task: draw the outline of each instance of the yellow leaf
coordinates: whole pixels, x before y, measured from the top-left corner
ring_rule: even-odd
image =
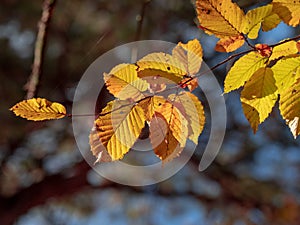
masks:
[[[146,78],[148,77],[147,81],[151,84],[152,83],[167,83],[165,82],[172,83],[171,81],[178,83],[187,73],[185,67],[182,62],[178,59],[168,54],[164,53],[152,53],[147,55],[141,59],[136,63],[138,66],[138,76],[141,78]],[[159,78],[163,78],[161,82]]]
[[[9,109],[15,113],[15,115],[19,116],[28,120],[39,121],[45,120],[58,119],[62,118],[66,116],[66,110],[64,106],[60,104],[55,102],[51,102],[46,99],[42,98],[32,98],[34,99],[24,100],[18,103]]]
[[[143,108],[144,112],[144,113],[146,116],[146,120],[149,121],[150,121],[155,113],[156,110],[164,104],[167,100],[162,96],[154,95],[156,96],[154,96],[147,98],[146,98],[139,102],[139,106]]]
[[[244,113],[250,124],[255,134],[259,124],[263,122],[270,114],[277,100],[277,88],[275,85],[275,81],[272,70],[269,68],[262,67],[257,70],[246,84],[241,94],[241,100]]]
[[[251,52],[243,56],[235,62],[235,63],[231,68],[228,73],[225,79],[224,86],[224,92],[227,93],[236,89],[243,86],[244,84],[253,74],[256,71],[261,67],[263,67],[268,58],[263,56],[257,52]]]
[[[185,44],[181,42],[179,42],[172,52],[172,55],[184,64],[186,70],[190,76],[195,75],[199,70],[201,66],[203,54],[202,49],[202,47],[200,43],[197,39],[194,39]]]
[[[96,131],[99,138],[102,144],[106,149],[110,156],[112,160],[118,160],[123,158],[123,157],[129,150],[133,145],[139,136],[145,124],[146,118],[144,112],[142,108],[139,104],[133,104],[128,101],[115,100],[108,103],[107,105],[102,111],[99,117],[95,120],[94,125],[92,132]],[[93,136],[93,140],[95,139]]]
[[[245,17],[245,21],[243,25],[242,32],[247,35],[250,39],[256,39],[258,35],[259,30],[261,26],[261,24],[264,20],[264,19],[272,14],[272,5],[270,4],[268,5],[256,8],[247,12]]]
[[[176,139],[179,143],[181,147],[184,147],[187,139],[188,137],[188,123],[186,119],[178,109],[170,102],[166,101],[166,102],[156,109],[155,112],[161,114],[167,122],[167,124],[172,134]]]
[[[149,131],[150,131],[149,137],[155,153],[163,162],[167,162],[171,160],[179,155],[183,149],[180,145],[176,138],[173,135],[171,131],[168,126],[168,124],[164,117],[160,114],[156,113],[154,117],[152,119],[151,118]]]
[[[299,79],[296,83],[286,90],[282,92],[280,96],[279,107],[282,117],[283,117],[290,128],[291,131],[295,139],[300,133],[300,125],[299,121],[300,115],[300,81]]]
[[[145,81],[141,79],[137,76],[137,66],[133,64],[119,64],[110,71],[109,74],[104,73],[104,78],[107,88],[111,94],[112,94],[117,98],[121,100],[125,100],[129,98],[133,99],[133,100],[137,101],[143,98],[144,96],[142,92],[147,90],[149,84]]]
[[[273,48],[272,53],[269,59],[270,61],[273,60],[277,59],[283,56],[287,56],[289,55],[298,53],[297,43],[294,41],[290,41],[276,46]]]
[[[280,94],[294,84],[299,77],[300,79],[300,56],[296,56],[298,57],[292,57],[280,59],[272,68],[272,69],[274,73],[274,77],[276,81],[276,85]]]
[[[197,13],[197,17],[199,21],[201,28],[209,35],[213,34],[218,37],[221,38],[237,36],[242,32],[242,25],[244,22],[245,17],[244,12],[240,9],[238,5],[230,0],[197,0],[195,4]]]
[[[202,104],[196,96],[189,92],[182,92],[177,95],[173,94],[172,94],[168,96],[169,101],[179,110],[188,122],[189,134],[188,138],[192,141],[197,145],[198,143],[198,138],[202,131],[204,127],[205,121],[205,116]]]
[[[281,20],[277,14],[273,12],[267,16],[262,23],[262,30],[266,32],[271,30],[278,26],[278,25],[281,21]]]
[[[223,38],[218,41],[216,45],[215,50],[221,52],[230,52],[234,51],[239,48],[244,44],[244,39],[242,35],[237,35],[239,36],[235,36]]]
[[[289,0],[275,0],[272,2],[273,6],[273,11],[278,14],[281,19],[287,24],[295,27],[295,26],[299,25],[300,21],[300,0],[293,0],[295,1]]]

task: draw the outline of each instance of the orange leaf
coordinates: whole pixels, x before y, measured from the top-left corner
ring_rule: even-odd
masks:
[[[242,35],[238,35],[238,36],[229,37],[220,39],[217,43],[215,49],[216,51],[223,52],[230,52],[234,51],[239,48],[244,44],[244,39]]]

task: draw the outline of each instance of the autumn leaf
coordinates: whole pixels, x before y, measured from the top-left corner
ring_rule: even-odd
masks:
[[[244,113],[250,124],[255,134],[256,130],[257,132],[258,125],[262,123],[268,117],[272,110],[277,100],[277,88],[275,85],[275,80],[273,76],[273,72],[270,68],[262,67],[257,70],[246,83],[244,88],[241,94],[241,100]]]
[[[102,111],[99,117],[95,120],[90,139],[92,138],[95,139],[93,132],[97,131],[96,132],[102,144],[106,149],[110,156],[112,160],[117,160],[122,159],[125,154],[126,154],[136,141],[142,130],[145,125],[146,118],[144,112],[142,108],[139,104],[133,104],[128,101],[115,100],[108,103],[107,105]],[[91,149],[96,148],[94,145]]]
[[[195,75],[200,69],[202,61],[203,53],[202,47],[200,43],[197,39],[194,39],[185,44],[181,42],[178,43],[175,47],[172,52],[172,56],[173,56],[183,63],[186,71],[188,72],[188,75]]]
[[[139,78],[137,74],[137,66],[133,64],[119,64],[110,71],[109,74],[104,73],[104,78],[107,88],[111,94],[112,94],[117,98],[121,100],[125,100],[129,98],[133,99],[133,100],[137,101],[145,97],[143,93],[145,91],[146,91],[149,85],[147,82]]]
[[[300,80],[299,80],[289,88],[282,92],[280,96],[279,107],[282,116],[285,120],[289,127],[295,139],[300,133],[300,125],[299,121],[300,115]]]
[[[249,79],[254,73],[256,71],[261,67],[263,67],[268,58],[263,56],[257,52],[251,52],[247,54],[246,54],[236,61],[229,71],[225,79],[224,86],[224,92],[227,93],[236,89],[243,86]]]
[[[164,82],[173,83],[178,83],[187,73],[184,64],[180,60],[173,56],[165,53],[159,52],[161,53],[152,53],[147,55],[141,59],[137,61],[138,70],[137,68],[138,77],[143,78],[148,78],[147,81],[149,83],[166,83]],[[158,79],[162,77],[163,78],[161,81]]]
[[[169,128],[173,135],[179,143],[181,147],[184,147],[188,136],[188,123],[186,119],[182,114],[171,102],[167,101],[166,102],[158,107],[155,111],[155,113],[158,113],[164,117],[164,118],[167,122]]]
[[[274,60],[284,56],[288,56],[289,55],[298,53],[298,50],[296,41],[290,41],[288,42],[282,44],[281,45],[279,41],[279,45],[275,46],[272,51],[272,53],[269,59],[270,60]]]
[[[205,121],[205,117],[203,107],[201,103],[197,97],[191,93],[189,92],[182,92],[177,95],[176,94],[172,94],[168,96],[169,101],[178,109],[179,109],[182,114],[186,119],[188,122],[189,132],[189,136],[187,137],[197,145],[198,143],[198,138],[202,131],[204,127]]]
[[[281,19],[287,24],[291,26],[295,26],[299,25],[300,21],[300,0],[293,0],[295,1],[289,0],[273,0],[272,5],[273,3],[273,11],[278,14]]]
[[[102,162],[109,162],[113,160],[101,142],[99,138],[99,136],[95,126],[94,126],[91,131],[89,137],[89,142],[91,149],[93,155],[97,158],[95,162],[95,163]]]
[[[281,21],[281,20],[277,14],[272,11],[272,13],[265,17],[263,21],[261,27],[262,25],[262,30],[265,32],[269,31],[277,27]]]
[[[151,119],[150,124],[150,133],[149,137],[155,154],[161,159],[163,163],[170,161],[179,155],[183,149],[180,145],[176,138],[173,135],[170,129],[169,128],[168,123],[164,117],[160,114],[155,112],[155,116]]]
[[[10,110],[14,112],[16,116],[19,116],[28,120],[39,121],[45,120],[58,119],[62,118],[66,116],[66,110],[64,106],[59,103],[48,101],[47,99],[41,98],[33,98],[28,100],[24,100],[11,107]]]
[[[259,7],[251,10],[247,12],[245,17],[245,21],[243,24],[242,32],[247,35],[250,39],[256,39],[258,35],[258,33],[262,23],[266,18],[272,14],[272,7],[274,7],[270,4],[268,5]]]
[[[195,4],[196,8],[197,16],[200,24],[200,28],[201,28],[209,35],[213,34],[220,38],[231,37],[235,37],[241,34],[242,30],[242,24],[244,23],[245,17],[244,12],[240,9],[238,5],[230,0],[197,0]]]
[[[145,116],[146,114],[146,120],[149,121],[151,120],[155,113],[157,109],[163,105],[167,100],[162,96],[156,95],[155,95],[148,98],[146,98],[139,102],[139,104],[142,108],[144,111]]]
[[[276,81],[276,85],[280,94],[294,84],[299,77],[300,79],[300,56],[295,56],[297,57],[289,57],[281,59],[272,67],[272,69],[274,73],[274,77]]]
[[[236,50],[241,47],[244,43],[244,37],[241,35],[236,36],[223,38],[218,41],[216,45],[215,50],[221,52],[231,52]]]

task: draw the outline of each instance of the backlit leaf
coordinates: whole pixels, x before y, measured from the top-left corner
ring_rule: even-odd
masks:
[[[224,86],[224,92],[227,93],[236,89],[243,86],[245,82],[249,80],[249,79],[253,74],[256,71],[261,67],[263,67],[268,58],[263,56],[257,52],[251,52],[246,55],[243,56],[235,62],[235,63],[231,68],[228,73],[225,79]]]
[[[171,131],[168,126],[168,124],[166,120],[161,114],[157,113],[156,113],[154,117],[151,119],[150,124],[150,135],[149,135],[152,146],[153,146],[154,152],[163,162],[167,162],[171,160],[179,155],[183,149],[180,145],[176,138],[173,135]]]
[[[144,112],[144,113],[146,116],[147,121],[150,121],[155,113],[156,110],[160,107],[167,101],[163,96],[159,96],[155,95],[155,96],[150,97],[143,100],[139,103],[139,106],[143,108]]]
[[[179,42],[172,52],[172,55],[184,64],[185,68],[185,69],[188,73],[188,75],[195,75],[199,70],[201,66],[203,54],[202,47],[200,43],[197,39],[194,39],[185,44],[181,42]]]
[[[97,131],[95,127],[93,127],[89,136],[89,142],[91,149],[91,150],[93,154],[97,159],[96,159],[95,163],[100,162],[108,162],[112,161],[112,160],[109,154],[104,146],[101,142],[99,138],[98,132]]]
[[[266,32],[271,30],[278,26],[278,25],[281,21],[281,20],[277,14],[273,12],[271,14],[266,17],[265,18],[263,22],[262,23],[262,30]]]
[[[238,5],[230,0],[197,0],[195,4],[197,13],[197,17],[199,21],[201,28],[208,34],[213,34],[218,37],[221,38],[234,36],[238,36],[242,31],[242,25],[244,22],[245,17],[244,12],[240,9]]]
[[[167,101],[155,110],[155,112],[161,114],[167,122],[167,124],[172,134],[176,139],[179,143],[181,147],[184,147],[187,139],[188,137],[188,123],[184,116],[182,114],[172,103]]]
[[[182,92],[177,95],[173,94],[172,94],[168,97],[169,101],[178,109],[179,109],[182,114],[188,122],[189,132],[189,136],[187,137],[197,145],[198,143],[198,138],[202,131],[204,127],[205,121],[205,117],[203,107],[201,103],[197,97],[191,93],[189,92]]]
[[[187,75],[187,72],[183,63],[178,59],[177,58],[165,53],[152,53],[147,55],[141,59],[136,63],[138,66],[138,76],[141,78],[148,78],[147,80],[150,84],[152,79],[152,83],[159,83],[161,82],[157,80],[161,77],[164,78],[163,81],[164,82],[170,81],[167,83],[177,83],[185,76],[183,75]]]
[[[128,152],[135,142],[140,134],[145,124],[146,118],[144,112],[142,108],[139,104],[132,104],[128,101],[115,100],[108,103],[107,105],[102,111],[99,117],[95,120],[94,125],[92,132],[96,131],[99,138],[102,144],[106,149],[110,156],[112,160],[117,160],[122,159],[124,155]]]
[[[24,100],[18,103],[9,109],[12,111],[18,116],[25,118],[28,120],[39,121],[45,120],[58,119],[62,118],[66,116],[66,110],[64,106],[60,104],[55,102],[51,102],[46,99],[42,98],[32,98],[34,99]]]
[[[244,39],[242,35],[240,35],[236,36],[223,38],[218,41],[216,45],[215,50],[221,52],[230,52],[234,51],[239,48],[244,44]]]
[[[273,11],[278,14],[281,19],[287,24],[295,27],[295,26],[299,25],[300,21],[300,0],[273,0],[272,5],[273,3]]]
[[[270,60],[278,59],[279,58],[283,56],[287,56],[289,55],[298,53],[298,50],[297,45],[295,41],[290,41],[276,46],[273,48],[272,53],[269,59]]]
[[[109,74],[104,73],[104,78],[107,88],[111,94],[112,94],[117,98],[124,100],[130,98],[136,101],[143,98],[144,96],[142,92],[147,90],[149,84],[145,81],[141,79],[137,76],[137,66],[133,64],[120,64],[113,68],[109,73]]]
[[[300,56],[295,56],[297,57],[292,57],[280,59],[272,68],[272,69],[274,73],[274,77],[276,81],[276,85],[280,94],[294,84],[299,77],[300,79]]]
[[[300,115],[300,81],[299,79],[296,83],[286,90],[281,93],[279,104],[280,102],[279,108],[282,116],[285,120],[289,127],[295,139],[300,133],[300,125],[299,121]]]
[[[242,32],[247,35],[250,39],[256,39],[258,35],[259,30],[261,26],[261,24],[264,20],[267,17],[272,14],[272,5],[270,4],[268,5],[259,7],[251,10],[247,12],[245,17],[245,21],[243,25]]]
[[[277,88],[275,85],[275,81],[272,70],[269,68],[261,67],[263,68],[259,68],[247,82],[241,94],[241,100],[244,113],[250,124],[255,134],[259,124],[263,122],[270,114],[277,100]]]

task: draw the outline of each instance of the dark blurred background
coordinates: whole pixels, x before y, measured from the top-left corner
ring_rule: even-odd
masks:
[[[70,119],[46,122],[32,122],[16,117],[8,109],[17,102],[25,98],[24,86],[31,72],[34,44],[42,8],[42,1],[8,0],[0,0],[0,92],[1,96],[0,117],[2,128],[0,134],[0,225],[41,225],[109,224],[118,225],[137,224],[160,225],[168,224],[179,225],[259,225],[263,224],[282,225],[300,225],[300,141],[294,140],[276,108],[271,115],[254,136],[242,111],[238,92],[226,95],[228,116],[226,137],[221,150],[213,164],[201,174],[197,169],[201,155],[202,144],[207,140],[208,131],[199,138],[200,146],[190,161],[181,171],[171,178],[158,184],[144,187],[130,187],[116,184],[100,177],[84,161],[75,143]],[[109,0],[66,1],[58,0],[55,6],[47,37],[47,44],[39,87],[38,96],[63,103],[70,112],[75,88],[86,68],[99,56],[110,49],[135,40],[154,39],[175,42],[198,38],[204,47],[204,57],[207,64],[211,67],[230,55],[225,53],[218,53],[214,51],[215,38],[204,34],[196,27],[194,6],[190,1],[178,0],[153,0],[149,2],[133,0]],[[260,35],[259,43],[275,43],[283,39],[299,34],[299,29],[293,29],[282,23],[274,30]],[[270,1],[242,1],[236,1],[245,11]],[[231,62],[214,71],[221,85]],[[138,32],[138,25],[143,7],[145,12],[142,29]]]

